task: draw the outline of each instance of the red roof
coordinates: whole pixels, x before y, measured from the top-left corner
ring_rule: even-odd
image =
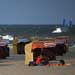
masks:
[[[56,46],[56,43],[55,42],[45,41],[40,41],[36,42],[33,42],[32,45],[32,49],[39,48],[44,48]]]

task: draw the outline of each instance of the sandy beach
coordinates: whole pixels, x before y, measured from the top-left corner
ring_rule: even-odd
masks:
[[[59,67],[52,66],[54,67],[50,66],[34,66],[32,67],[31,65],[31,67],[24,65],[24,55],[17,55],[9,57],[6,59],[0,60],[0,75],[75,75],[75,52],[74,48],[75,50],[74,46],[73,48],[71,47],[68,53],[61,57],[57,57],[58,60],[62,58],[63,60],[64,58],[65,62],[71,64],[68,66],[57,66]]]

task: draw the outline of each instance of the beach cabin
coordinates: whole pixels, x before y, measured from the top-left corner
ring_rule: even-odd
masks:
[[[0,59],[4,59],[9,56],[9,48],[6,42],[7,41],[1,40],[0,41]]]
[[[38,56],[40,56],[40,55],[45,59],[49,61],[56,60],[56,56],[58,56],[62,55],[67,52],[67,48],[66,43],[67,43],[65,39],[64,41],[63,37],[62,39],[56,38],[53,39],[55,40],[49,39],[51,40],[43,40],[33,41],[25,46],[25,64],[29,64],[30,60],[31,61],[35,62]]]

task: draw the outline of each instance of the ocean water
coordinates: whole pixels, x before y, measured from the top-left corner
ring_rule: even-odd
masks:
[[[64,35],[70,36],[74,36],[75,30],[75,25],[74,25],[70,27],[66,25],[67,26],[59,25],[0,25],[0,35],[4,35],[8,34],[15,35],[24,36],[22,35],[29,36],[38,36],[45,37],[56,36],[63,35],[66,36]],[[52,31],[53,31],[57,28],[62,28],[63,32],[58,34],[53,34]]]

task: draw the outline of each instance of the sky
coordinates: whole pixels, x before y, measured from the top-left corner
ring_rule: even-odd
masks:
[[[75,0],[0,0],[0,24],[62,24],[62,20],[65,18],[66,19],[66,23],[68,23],[71,18],[73,22],[74,25],[75,23]]]

